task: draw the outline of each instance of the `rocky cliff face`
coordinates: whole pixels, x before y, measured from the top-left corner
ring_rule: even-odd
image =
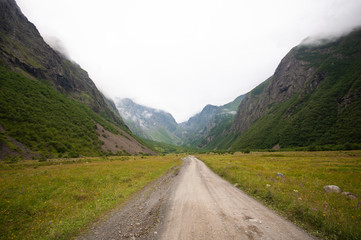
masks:
[[[205,119],[198,121],[201,123],[198,127],[198,134],[194,136],[188,136],[188,143],[199,148],[213,149],[228,133],[237,112],[238,107],[243,100],[246,95],[241,95],[231,102],[227,104],[214,108],[214,110],[209,113]],[[205,108],[202,112],[206,110]],[[193,130],[188,131],[192,132]]]
[[[282,60],[275,71],[274,75],[266,81],[266,83],[261,84],[257,90],[249,92],[239,107],[234,123],[232,126],[232,132],[236,132],[243,133],[251,126],[254,121],[258,119],[271,109],[272,105],[275,104],[286,101],[298,93],[303,95],[312,92],[322,80],[322,72],[316,75],[317,67],[310,65],[310,62],[302,60],[296,58],[298,48],[295,48],[289,52]]]
[[[360,79],[359,75],[361,67],[361,30],[356,30],[350,34],[332,42],[326,41],[321,45],[306,45],[302,44],[294,48],[282,59],[273,76],[250,92],[241,103],[238,109],[236,117],[231,129],[230,133],[240,136],[234,147],[270,147],[274,144],[282,143],[281,146],[303,146],[311,144],[341,144],[346,141],[357,142],[355,137],[347,137],[345,133],[351,126],[342,121],[349,109],[342,107],[340,102],[345,102],[351,95],[353,107],[360,111],[356,104],[360,96]],[[355,115],[351,118],[356,120]],[[355,127],[360,127],[357,123]]]
[[[119,115],[108,107],[106,101],[86,72],[77,65],[64,57],[52,49],[43,39],[34,25],[28,21],[16,4],[14,0],[0,0],[0,59],[13,70],[23,72],[34,78],[49,81],[53,87],[77,100],[86,104],[94,111],[104,115],[111,120],[125,128],[126,127]]]
[[[203,134],[205,127],[207,126],[218,110],[219,108],[218,106],[210,105],[206,105],[201,112],[197,114],[192,117],[187,121],[179,124],[180,128],[178,134],[183,140],[185,144],[192,145],[193,141],[200,138]]]

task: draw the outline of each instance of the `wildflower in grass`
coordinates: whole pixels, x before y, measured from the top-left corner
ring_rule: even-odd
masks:
[[[294,189],[293,192],[298,193],[298,190]]]

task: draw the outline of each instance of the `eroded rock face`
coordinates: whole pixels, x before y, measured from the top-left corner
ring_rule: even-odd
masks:
[[[180,134],[182,137],[189,138],[190,135],[202,135],[202,132],[207,125],[212,119],[215,115],[219,109],[219,107],[218,106],[210,105],[206,105],[201,112],[197,114],[192,117],[187,121],[183,123],[179,123],[182,130],[182,134]]]
[[[272,105],[288,100],[297,93],[303,94],[311,91],[315,89],[323,79],[321,75],[315,78],[316,68],[312,67],[309,62],[297,59],[296,56],[297,48],[294,48],[282,59],[273,76],[266,81],[263,86],[259,86],[260,93],[251,91],[241,103],[231,130],[233,132],[243,133],[258,119],[271,109]]]
[[[342,192],[341,188],[337,187],[339,186],[333,185],[328,185],[324,186],[323,190],[328,193],[340,193]]]

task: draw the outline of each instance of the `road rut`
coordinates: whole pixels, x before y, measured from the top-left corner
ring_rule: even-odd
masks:
[[[172,192],[168,201],[167,211],[165,215],[164,222],[160,231],[160,239],[164,240],[179,239],[177,240],[199,239],[279,239],[299,239],[305,240],[314,238],[290,222],[282,218],[232,185],[221,178],[210,170],[204,163],[192,156],[183,159],[184,165],[176,185],[172,188]]]

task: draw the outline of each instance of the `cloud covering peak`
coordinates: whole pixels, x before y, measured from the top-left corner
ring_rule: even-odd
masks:
[[[361,25],[361,0],[293,0],[261,0],[257,1],[221,0],[195,0],[173,1],[164,0],[144,1],[128,1],[106,0],[100,4],[96,1],[76,0],[16,0],[27,16],[38,28],[42,35],[57,36],[65,45],[71,58],[82,66],[89,74],[96,84],[107,96],[133,99],[141,104],[164,110],[173,114],[178,122],[184,121],[208,104],[222,105],[247,92],[272,75],[283,56],[293,47],[307,37],[341,35],[353,28]]]

